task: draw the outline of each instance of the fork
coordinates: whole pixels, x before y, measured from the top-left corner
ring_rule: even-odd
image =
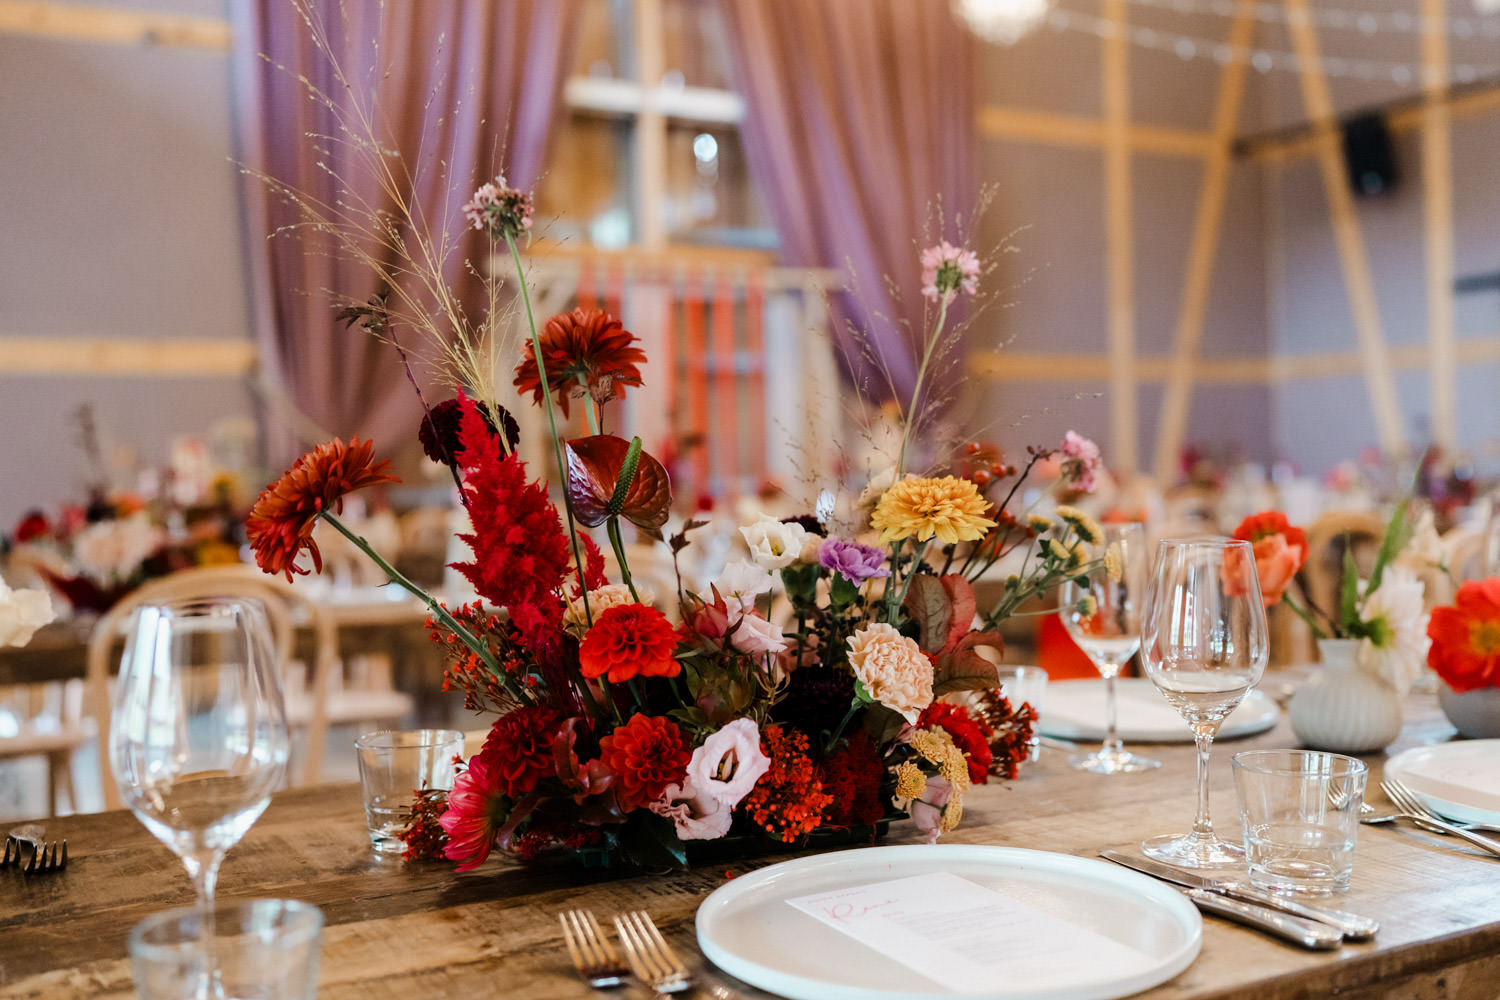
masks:
[[[1487,833],[1500,832],[1500,825],[1481,823],[1473,823],[1457,822],[1439,813],[1418,796],[1411,788],[1395,778],[1385,778],[1382,783],[1383,788],[1387,786],[1403,791],[1407,800],[1413,811],[1436,822],[1446,822],[1470,831],[1478,831]],[[1389,789],[1386,794],[1390,796]]]
[[[1434,818],[1407,788],[1395,780],[1381,780],[1381,788],[1399,810],[1398,815],[1429,831],[1455,836],[1500,858],[1500,842],[1469,831],[1442,820]]]
[[[68,857],[66,840],[48,843],[7,836],[3,853],[0,857],[0,868],[17,867],[26,874],[50,873],[66,868]],[[23,843],[30,843],[30,858],[26,859]]]
[[[629,971],[620,959],[590,911],[576,909],[560,913],[559,917],[567,949],[578,973],[595,989],[615,987],[623,984],[625,974]]]
[[[634,911],[614,918],[615,927],[631,966],[637,977],[657,994],[680,992],[690,986],[690,975],[676,954],[666,942],[646,911]]]

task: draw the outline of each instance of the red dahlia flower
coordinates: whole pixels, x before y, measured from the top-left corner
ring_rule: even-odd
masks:
[[[527,705],[516,709],[498,718],[493,725],[484,745],[483,755],[494,762],[496,785],[512,798],[520,798],[534,789],[539,780],[554,773],[553,742],[560,727],[561,713],[552,707]]]
[[[1492,577],[1484,580],[1464,583],[1458,590],[1454,605],[1435,608],[1431,614],[1427,630],[1431,641],[1428,653],[1428,664],[1457,694],[1486,687],[1500,687],[1500,578]]]
[[[676,723],[664,717],[648,717],[636,712],[628,722],[600,740],[601,760],[617,780],[617,797],[621,809],[625,812],[640,808],[661,795],[668,785],[682,783],[692,753]]]
[[[297,574],[309,572],[296,566],[297,557],[304,548],[311,553],[315,570],[321,571],[321,556],[312,535],[316,518],[325,512],[341,510],[343,495],[380,482],[399,482],[398,478],[388,472],[389,460],[373,464],[373,443],[354,437],[347,445],[337,437],[301,457],[284,475],[260,494],[246,522],[247,536],[260,568],[267,573],[284,573],[289,581]]]
[[[582,675],[591,679],[606,675],[610,683],[622,683],[636,676],[676,677],[681,671],[681,665],[674,657],[678,633],[662,612],[652,607],[639,604],[627,604],[609,608],[597,617],[580,645],[579,656]]]
[[[498,763],[488,748],[471,759],[466,770],[457,777],[448,797],[448,807],[439,821],[449,840],[444,852],[448,859],[461,862],[456,871],[468,871],[476,868],[486,860],[495,843],[496,836],[508,817],[511,805],[502,792]]]
[[[557,393],[557,402],[564,415],[568,415],[569,397],[576,390],[584,390],[599,403],[624,396],[624,385],[641,386],[640,363],[647,361],[644,351],[631,345],[638,339],[623,328],[619,320],[597,308],[578,308],[549,318],[539,336],[548,383],[546,390]],[[520,393],[532,392],[535,402],[540,405],[543,397],[533,343],[527,341],[524,347],[525,357],[517,367],[514,383]]]

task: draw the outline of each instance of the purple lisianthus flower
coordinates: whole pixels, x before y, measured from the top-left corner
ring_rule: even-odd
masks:
[[[885,564],[885,557],[882,551],[873,547],[837,538],[828,538],[821,543],[818,552],[818,562],[823,567],[839,573],[857,585],[869,579],[888,577],[890,572]]]

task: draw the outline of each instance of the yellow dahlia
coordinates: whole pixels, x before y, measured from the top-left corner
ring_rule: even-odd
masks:
[[[926,541],[935,535],[944,545],[981,539],[997,523],[985,515],[990,506],[972,481],[951,476],[940,478],[912,478],[897,482],[883,494],[872,516],[871,525],[881,531],[879,542],[885,544],[915,535],[919,541]]]

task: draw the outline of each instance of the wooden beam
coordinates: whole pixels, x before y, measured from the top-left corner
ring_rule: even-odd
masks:
[[[1365,372],[1359,352],[1331,352],[1327,353],[1265,357],[1233,357],[1198,360],[1196,377],[1199,384],[1273,386],[1302,381],[1359,376]],[[1001,383],[1052,382],[1108,383],[1112,373],[1109,356],[1007,351],[973,352],[966,368],[974,376]],[[1464,365],[1500,364],[1500,333],[1457,341],[1455,355],[1457,362]],[[1430,348],[1420,343],[1394,348],[1390,353],[1392,368],[1408,372],[1425,369],[1430,365]],[[1171,376],[1175,359],[1171,357],[1139,357],[1136,366],[1137,377],[1142,384],[1166,383]]]
[[[1429,406],[1433,443],[1450,451],[1456,447],[1458,436],[1457,421],[1453,286],[1454,269],[1453,194],[1450,111],[1445,97],[1449,69],[1446,0],[1421,0],[1424,98],[1422,137],[1422,166],[1424,205],[1424,233],[1428,332],[1427,338],[1431,359],[1429,374]]]
[[[1126,35],[1126,0],[1102,0],[1101,13],[1113,29],[1102,40],[1102,102],[1105,130],[1104,160],[1107,267],[1107,328],[1110,364],[1109,407],[1111,426],[1111,467],[1128,475],[1139,468],[1137,385],[1135,371],[1135,322],[1132,193],[1129,88],[1129,41]]]
[[[977,111],[978,130],[983,138],[1029,141],[1060,145],[1102,148],[1106,141],[1106,123],[1094,119],[1007,107],[985,106]],[[1132,124],[1127,131],[1129,144],[1133,151],[1192,158],[1205,157],[1213,151],[1213,138],[1209,134],[1173,128]]]
[[[667,156],[667,120],[661,110],[653,106],[645,109],[636,119],[635,140],[636,157],[634,182],[637,188],[639,212],[636,219],[640,243],[650,251],[667,245],[665,220]],[[635,7],[635,24],[640,80],[648,88],[660,84],[665,68],[663,13],[663,0],[637,0]]]
[[[227,53],[231,48],[232,34],[228,20],[145,10],[129,10],[98,6],[79,6],[42,0],[0,0],[0,33],[90,43],[196,48]]]
[[[1159,484],[1173,481],[1186,435],[1194,375],[1223,218],[1223,209],[1233,157],[1234,138],[1243,99],[1246,65],[1244,56],[1254,35],[1253,0],[1239,0],[1229,31],[1228,47],[1236,56],[1222,70],[1213,121],[1214,152],[1205,160],[1203,183],[1200,192],[1176,331],[1172,367],[1167,381],[1158,426],[1154,474]]]
[[[1353,198],[1348,185],[1338,132],[1326,127],[1319,132],[1318,157],[1333,224],[1369,394],[1373,419],[1380,447],[1388,454],[1400,454],[1405,440],[1398,397],[1386,349],[1365,246]],[[1327,81],[1322,71],[1318,45],[1306,0],[1282,0],[1288,13],[1288,27],[1301,65],[1299,77],[1309,117],[1318,122],[1334,121]]]
[[[0,335],[0,376],[90,377],[95,376],[217,377],[240,377],[252,372],[256,361],[256,346],[249,341],[191,339],[181,340],[142,340],[100,337],[20,336]]]

